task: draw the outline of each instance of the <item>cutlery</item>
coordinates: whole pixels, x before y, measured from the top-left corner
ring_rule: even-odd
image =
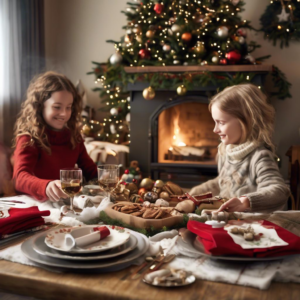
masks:
[[[131,279],[134,280],[135,280],[142,276],[143,277],[149,270],[153,264],[157,262],[161,262],[164,258],[164,256],[162,253],[160,256],[153,259],[149,262],[146,262],[141,266],[131,275]]]
[[[158,253],[154,258],[152,257],[146,257],[145,262],[140,266],[131,274],[130,279],[132,279],[134,280],[138,278],[142,275],[146,273],[151,266],[156,262],[164,259],[163,251],[161,247]]]
[[[176,256],[175,254],[170,254],[172,255],[168,255],[164,257],[164,259],[153,265],[149,268],[149,271],[152,272],[158,270],[164,263],[168,263],[172,261]]]

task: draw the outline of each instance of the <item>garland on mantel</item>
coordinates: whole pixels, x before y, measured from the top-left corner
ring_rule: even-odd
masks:
[[[280,48],[288,47],[291,40],[300,41],[300,0],[271,0],[265,11],[260,19],[261,27],[260,31],[264,32],[264,38],[273,41],[273,45],[276,46],[278,40],[280,43]]]
[[[146,73],[126,73],[123,65],[116,66],[108,64],[104,65],[100,63],[94,62],[95,67],[92,72],[87,73],[90,74],[95,74],[96,78],[100,83],[105,81],[105,86],[94,88],[93,91],[100,91],[100,96],[105,103],[109,97],[107,90],[107,85],[110,85],[110,90],[119,89],[124,92],[127,90],[128,83],[143,82],[147,82],[154,89],[165,89],[176,90],[180,85],[184,85],[187,90],[191,90],[195,87],[203,86],[204,87],[212,85],[218,87],[217,93],[218,92],[229,86],[238,84],[251,82],[254,76],[257,75],[257,72],[239,72],[235,73],[223,72],[212,72],[208,71],[198,72],[168,73],[169,72]],[[280,99],[291,97],[290,90],[291,85],[287,80],[284,73],[277,67],[273,65],[270,74],[276,90],[270,92],[271,95]],[[125,96],[123,95],[119,94],[120,99]],[[108,111],[111,107],[109,105],[107,109]],[[121,101],[119,105],[123,105]]]

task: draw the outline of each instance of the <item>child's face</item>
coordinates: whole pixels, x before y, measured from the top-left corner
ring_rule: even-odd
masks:
[[[63,90],[65,91],[59,91],[52,93],[51,98],[50,98],[44,102],[43,117],[46,123],[54,130],[62,130],[67,122],[68,122],[70,118],[72,113],[73,96],[70,92]]]
[[[221,140],[225,145],[234,144],[239,144],[241,140],[242,134],[242,130],[241,125],[238,119],[227,113],[219,109],[218,105],[217,104],[213,104],[211,110],[213,120],[214,119],[215,123],[215,127],[213,131],[220,136]]]

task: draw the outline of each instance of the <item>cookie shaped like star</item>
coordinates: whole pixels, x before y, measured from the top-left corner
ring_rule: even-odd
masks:
[[[285,7],[282,7],[282,9],[281,14],[277,15],[279,22],[284,22],[288,21],[289,15],[291,14],[287,13],[286,12]]]

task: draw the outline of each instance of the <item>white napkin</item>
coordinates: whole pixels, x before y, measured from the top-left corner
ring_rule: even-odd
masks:
[[[85,195],[76,195],[73,200],[73,204],[75,208],[76,207],[80,209],[83,209],[87,207],[93,207],[94,205],[93,201],[91,200],[89,196]]]

